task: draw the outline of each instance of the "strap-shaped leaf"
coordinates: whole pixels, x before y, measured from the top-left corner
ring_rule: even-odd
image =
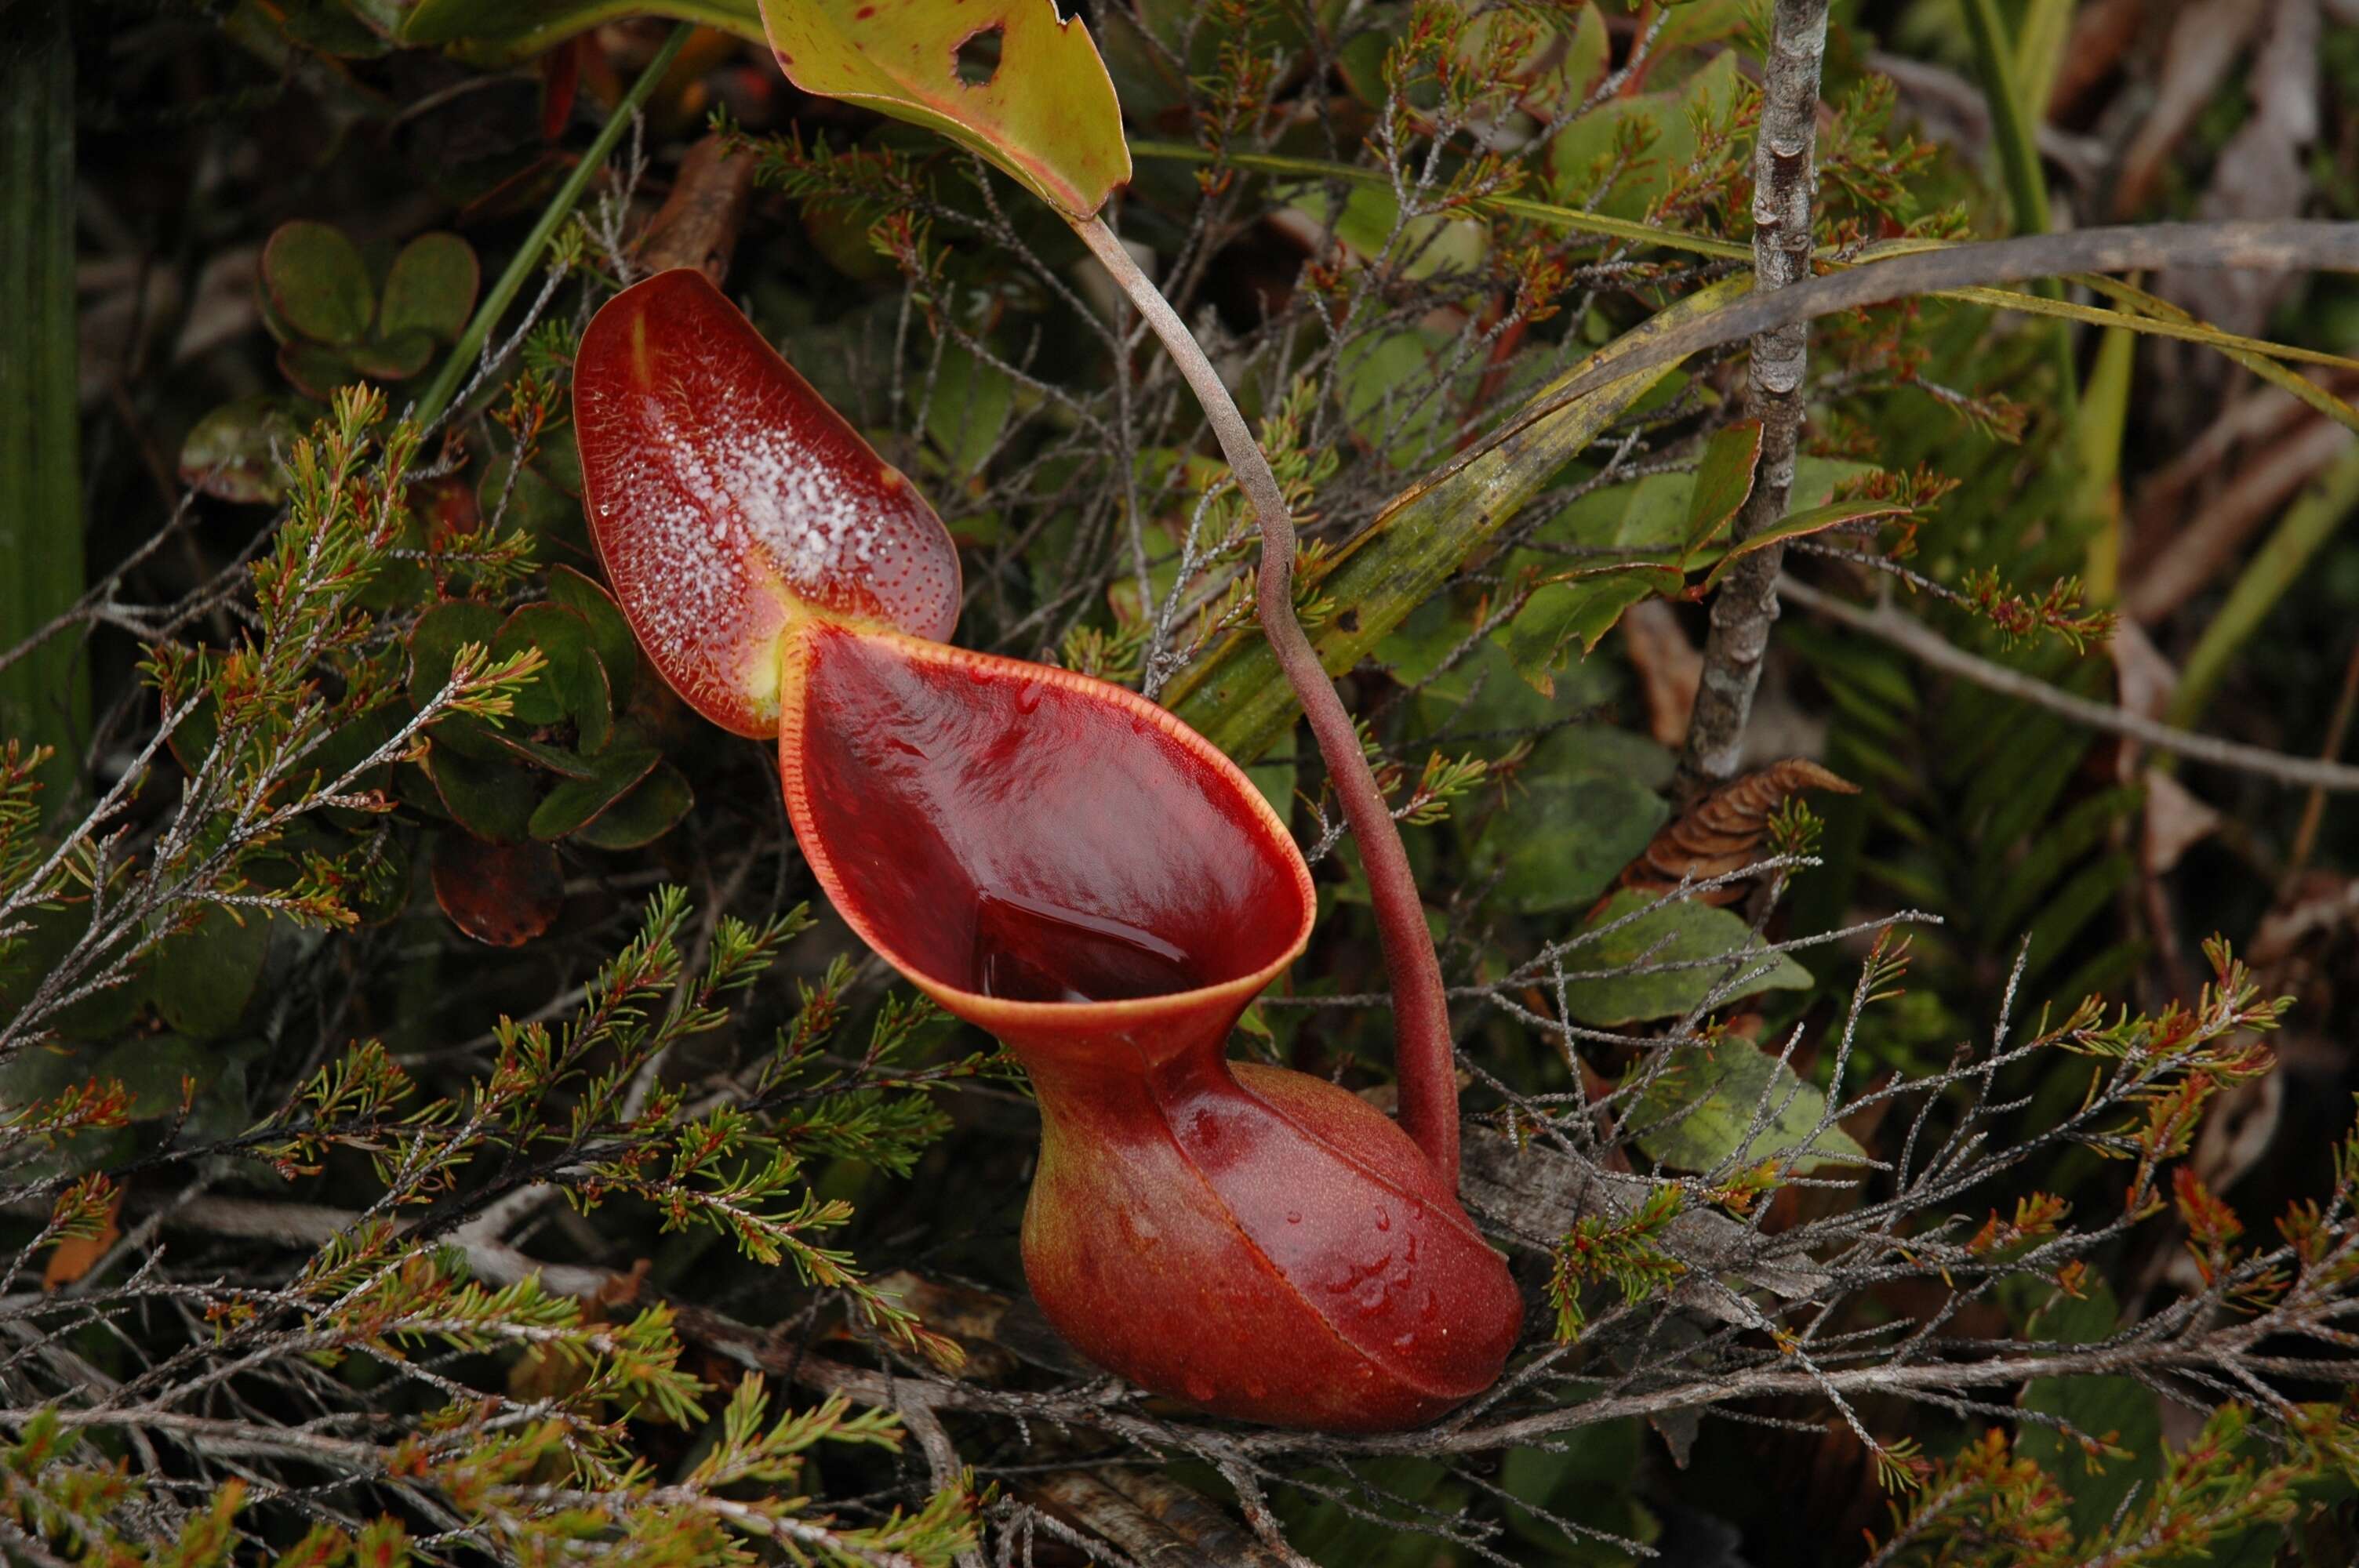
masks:
[[[1132,172],[1113,83],[1084,25],[1058,18],[1054,0],[760,0],[763,21],[783,71],[805,92],[857,103],[944,134],[983,156],[1071,218],[1089,217]]]

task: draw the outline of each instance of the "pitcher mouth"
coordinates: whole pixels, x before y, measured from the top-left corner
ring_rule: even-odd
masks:
[[[1077,673],[954,648],[886,629],[814,617],[788,639],[781,659],[780,775],[786,804],[801,849],[834,906],[866,944],[951,1012],[988,1028],[1116,1029],[1245,1004],[1306,947],[1316,907],[1309,871],[1282,820],[1232,761],[1164,709],[1129,690]]]

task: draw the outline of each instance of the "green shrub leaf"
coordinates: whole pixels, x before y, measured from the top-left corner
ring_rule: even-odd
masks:
[[[1575,979],[1566,989],[1566,1004],[1573,1016],[1588,1025],[1609,1027],[1684,1014],[1710,995],[1730,971],[1751,976],[1720,998],[1723,1004],[1769,989],[1804,989],[1815,983],[1809,972],[1788,956],[1767,954],[1742,919],[1728,911],[1691,901],[1666,903],[1649,909],[1653,895],[1626,890],[1614,895],[1587,923],[1587,929],[1599,930],[1639,910],[1635,918],[1577,950],[1578,963],[1594,978]],[[1648,971],[1620,976],[1601,972],[1636,965]]]
[[[478,263],[472,248],[456,234],[436,232],[417,236],[397,254],[389,272],[381,302],[377,330],[382,336],[418,332],[442,342],[456,341],[473,308],[480,281]]]
[[[1838,1127],[1819,1127],[1828,1107],[1824,1092],[1799,1078],[1783,1061],[1741,1038],[1731,1037],[1698,1046],[1682,1046],[1640,1097],[1627,1119],[1642,1152],[1673,1168],[1704,1173],[1775,1160],[1801,1174],[1832,1162],[1860,1162],[1867,1157],[1860,1145]]]

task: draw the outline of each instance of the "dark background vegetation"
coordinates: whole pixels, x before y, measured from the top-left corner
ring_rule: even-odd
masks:
[[[691,1102],[751,1094],[796,1190],[854,1212],[823,1240],[962,1338],[992,1386],[1049,1402],[939,1416],[978,1487],[984,1556],[1148,1561],[1120,1513],[1168,1519],[1172,1563],[1275,1550],[1071,1478],[1158,1476],[1238,1513],[1237,1466],[1256,1476],[1293,1548],[1330,1563],[1627,1561],[1635,1545],[1675,1564],[1861,1563],[1944,1465],[2022,1405],[2125,1452],[2095,1475],[2055,1426],[2023,1421],[2017,1454],[2046,1465],[2081,1545],[2052,1561],[2346,1563],[2359,1547],[2349,1479],[2256,1435],[2236,1452],[2245,1487],[2282,1462],[2299,1507],[2158,1542],[2118,1525],[2204,1430],[2202,1408],[2256,1391],[2234,1376],[2126,1369],[1977,1389],[1970,1408],[1869,1389],[1568,1427],[1551,1440],[1374,1453],[1310,1440],[1244,1457],[1153,1406],[1125,1430],[1091,1425],[1085,1369],[993,1297],[1021,1295],[1016,1247],[1036,1121],[1018,1076],[968,1058],[990,1042],[940,1019],[887,1022],[899,1054],[864,1056],[869,1020],[897,989],[825,908],[795,849],[766,752],[696,720],[641,669],[613,713],[693,793],[495,881],[461,811],[413,762],[374,777],[394,809],[309,827],[254,885],[296,886],[299,853],[370,864],[357,920],[226,935],[216,914],[0,1069],[21,1107],[112,1073],[138,1113],[7,1157],[14,1246],[0,1392],[20,1411],[72,1396],[44,1339],[126,1381],[203,1340],[201,1307],[130,1299],[154,1280],[284,1281],[322,1239],[169,1217],[199,1198],[365,1209],[385,1188],[367,1151],[330,1146],[291,1186],[257,1159],[250,1130],[292,1114],[295,1092],[369,1038],[429,1097],[464,1098],[507,1049],[501,1019],[562,1021],[662,885],[686,888],[692,971],[730,914],[758,925],[809,899],[812,925],[724,1022],[679,1041],[659,1069]],[[551,568],[597,575],[568,489],[564,355],[719,113],[762,173],[726,287],[817,385],[932,496],[967,549],[962,642],[1137,680],[1154,615],[1139,604],[1124,470],[1142,475],[1140,545],[1166,591],[1201,481],[1169,454],[1211,449],[1150,349],[1116,373],[1078,245],[1049,215],[929,137],[797,92],[757,46],[699,32],[584,211],[593,220],[516,361],[548,383],[542,458],[501,504],[513,438],[482,395],[423,458],[418,519],[365,600],[382,654],[444,595],[509,608],[547,599]],[[252,633],[241,567],[283,515],[266,499],[191,498],[190,433],[218,409],[296,392],[262,315],[261,250],[290,221],[349,235],[376,278],[429,231],[455,232],[490,281],[670,25],[615,21],[566,59],[391,47],[329,0],[82,0],[71,7],[81,546],[88,581],[138,556],[72,647],[84,712],[38,702],[16,722],[60,744],[42,805],[55,826],[115,782],[156,730],[155,643],[223,647]],[[1859,1021],[1836,1108],[1864,1148],[1895,1158],[1920,1100],[1874,1098],[2097,992],[2146,1016],[2211,978],[2200,944],[2215,933],[2291,998],[2266,1073],[2221,1091],[2183,1156],[2244,1221],[2249,1246],[2289,1204],[2333,1191],[2358,1076],[2359,814],[2257,772],[2178,763],[1937,674],[1905,653],[1788,603],[1747,755],[1808,755],[1864,787],[1814,795],[1818,863],[1740,906],[1777,942],[1897,920],[1913,936],[1906,990]],[[2359,668],[2354,438],[2224,358],[2142,338],[2125,362],[2085,328],[2070,342],[2076,387],[2058,383],[2057,332],[2044,322],[1930,300],[1821,324],[1805,447],[1822,491],[1873,470],[1961,482],[1916,512],[1908,568],[1974,598],[1973,573],[2033,601],[2119,535],[2121,627],[2077,649],[2050,629],[2008,637],[1986,613],[1905,600],[1943,636],[2069,689],[2276,751],[2346,755]],[[1600,900],[1678,804],[1680,646],[1701,646],[1704,607],[1658,600],[1583,653],[1598,610],[1546,594],[1494,627],[1527,585],[1639,538],[1646,487],[1735,412],[1742,353],[1676,375],[1562,473],[1511,529],[1345,680],[1405,800],[1429,754],[1462,760],[1453,791],[1408,829],[1472,1065],[1469,1111],[1549,1114],[1619,1082],[1644,1050],[1571,1043],[1548,974],[1527,968]],[[1336,213],[1346,189],[1139,157],[1123,212],[1248,412],[1295,418],[1310,537],[1332,546],[1586,351],[1733,265],[1503,217],[1393,229],[1387,211]],[[2039,117],[2053,226],[2180,217],[2359,217],[2359,21],[2340,0],[2083,0]],[[2034,1151],[1895,1225],[1961,1240],[2031,1194],[2054,1194],[2090,1238],[2080,1301],[2046,1264],[1950,1281],[1866,1265],[1782,1321],[1832,1336],[1943,1314],[1944,1336],[2052,1345],[2103,1340],[2201,1294],[2167,1182],[2158,1212],[2119,1225],[2125,1167],[2088,1140],[2038,1141],[2082,1105],[2093,1071],[2061,1049],[1940,1089],[1930,1126],[1988,1102],[1988,1151]],[[1416,172],[1430,127],[1376,70],[1414,25],[1408,6],[1091,6],[1136,137]],[[1922,0],[1837,5],[1824,94],[1822,238],[2011,227],[1992,114],[1959,5]],[[776,1393],[805,1402],[783,1346],[850,1368],[897,1365],[842,1292],[746,1255],[725,1227],[668,1228],[646,1195],[527,1213],[506,1238],[543,1260],[631,1276],[639,1300],[682,1303],[684,1369],[718,1388],[761,1330]],[[1761,18],[1722,0],[1672,6],[1636,102],[1678,164],[1566,114],[1588,160],[1518,149],[1524,195],[1743,242],[1752,138],[1738,81],[1759,57]],[[95,1438],[90,1463],[123,1461],[157,1489],[116,1530],[158,1545],[235,1475],[250,1485],[241,1559],[391,1513],[427,1561],[521,1553],[521,1536],[471,1534],[378,1476],[334,1478],[278,1456]],[[1243,1046],[1363,1089],[1388,1077],[1379,1009],[1309,1004],[1383,989],[1348,848],[1317,865],[1323,920],[1284,998],[1256,1010]],[[1708,1382],[1731,1329],[1592,1281],[1591,1315],[1618,1327],[1495,1415],[1576,1408],[1640,1364]],[[1812,1082],[1831,1078],[1870,929],[1791,954],[1803,969],[1712,1013]],[[2359,283],[2336,276],[2145,279],[2200,320],[2332,353],[2359,342]],[[445,1403],[451,1388],[363,1357],[332,1393],[258,1369],[192,1402],[223,1419],[296,1422],[335,1404],[384,1441]],[[942,1480],[916,1447],[828,1447],[800,1478],[810,1513],[869,1525]],[[761,1064],[821,984],[848,1014],[825,1068],[853,1098],[762,1098]],[[1538,29],[1530,59],[1506,63],[1495,95],[1602,28],[1617,68],[1658,10],[1505,8],[1482,24]],[[65,1276],[43,1228],[59,1181],[107,1169],[124,1190],[109,1238]],[[432,1363],[457,1384],[564,1402],[567,1377],[511,1344]],[[1773,1236],[1893,1195],[1888,1177],[1792,1186],[1738,1222]],[[448,1234],[563,1140],[484,1152],[431,1199]],[[595,1409],[659,1483],[710,1441],[618,1396]],[[1281,742],[1256,776],[1317,845],[1322,774],[1307,745]],[[128,853],[162,829],[201,754],[176,741],[119,820]],[[2279,593],[2240,600],[2262,543],[2306,507],[2329,513]],[[1788,561],[1821,591],[1864,601],[1877,571],[1811,553]],[[2034,1560],[1978,1524],[1906,1561]],[[495,570],[436,553],[484,527],[524,558]],[[49,928],[0,980],[0,1016],[31,993]],[[2174,710],[2171,675],[2210,648],[2216,685]],[[1658,1149],[1611,1144],[1624,1172],[1699,1170]],[[1518,1257],[1547,1342],[1546,1249]],[[412,375],[377,374],[398,415],[449,350]],[[71,547],[17,532],[0,571]],[[1441,182],[1465,181],[1468,129],[1444,137]],[[1670,1026],[1608,1005],[1588,1019],[1638,1035]],[[71,1555],[21,1506],[10,1539]],[[2333,1375],[2284,1379],[2293,1399],[2332,1405]],[[1206,599],[1251,557],[1240,540],[1201,580]],[[125,1292],[117,1313],[58,1309],[74,1292]],[[1897,530],[1827,547],[1893,558]],[[513,947],[460,928],[527,920]]]

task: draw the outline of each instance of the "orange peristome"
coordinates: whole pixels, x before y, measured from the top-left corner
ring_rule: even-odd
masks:
[[[1316,903],[1307,869],[1284,826],[1232,762],[1167,712],[1128,690],[1060,670],[815,621],[792,634],[783,685],[780,773],[796,835],[835,906],[863,938],[950,1011],[993,1032],[1023,1061],[1039,1095],[1044,1146],[1023,1229],[1026,1273],[1049,1318],[1082,1353],[1149,1388],[1227,1416],[1327,1430],[1385,1430],[1430,1420],[1494,1382],[1520,1327],[1521,1303],[1506,1271],[1414,1143],[1387,1118],[1345,1090],[1297,1073],[1227,1061],[1223,1048],[1238,1014],[1303,948]]]
[[[699,270],[680,267],[643,281],[610,299],[587,329],[576,355],[573,400],[589,524],[618,600],[655,666],[698,712],[737,733],[766,739],[777,730],[777,682],[780,643],[789,625],[810,612],[880,622],[927,638],[947,637],[959,613],[961,571],[954,544],[926,500],[790,367]]]

